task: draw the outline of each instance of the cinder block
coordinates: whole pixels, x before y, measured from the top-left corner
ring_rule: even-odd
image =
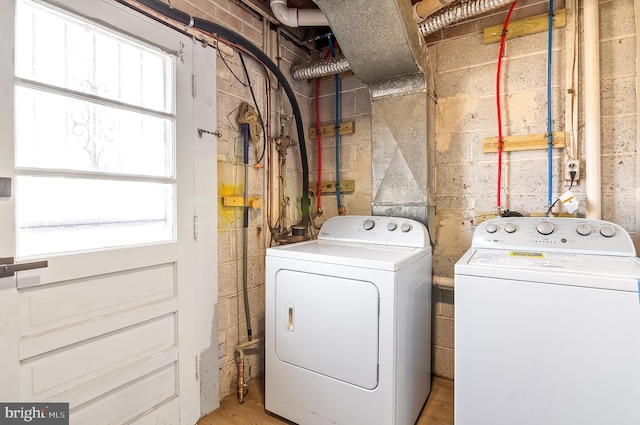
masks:
[[[630,75],[635,73],[636,50],[635,42],[636,38],[632,35],[627,37],[621,38],[601,42],[600,57],[600,66],[601,78],[605,79],[620,76]]]
[[[437,248],[436,254],[444,256],[458,256],[469,248],[473,234],[472,222],[464,219],[468,217],[465,212],[456,212],[448,211],[438,214],[436,226],[436,234],[431,236],[436,238]]]
[[[477,91],[472,89],[471,83],[477,71],[475,69],[473,75],[469,69],[460,69],[455,71],[445,72],[439,72],[435,74],[435,91],[438,98],[454,97],[458,93],[468,94]]]
[[[434,253],[432,266],[433,274],[440,276],[453,276],[455,264],[464,252],[463,250],[459,255],[449,256],[443,256],[438,253]],[[436,240],[436,250],[438,247],[438,243]],[[431,235],[432,240],[435,235]]]
[[[456,38],[442,41],[438,46],[437,53],[437,65],[438,72],[443,72],[470,68],[485,63],[494,61],[498,54],[499,46],[495,45],[484,45],[483,40],[483,36],[480,32],[466,37]]]
[[[635,34],[636,30],[635,22],[634,18],[635,14],[634,5],[634,0],[615,0],[617,1],[601,2],[599,8],[599,15],[600,37],[604,40],[611,38]]]
[[[456,164],[456,167],[440,168],[437,170],[447,174],[464,172],[465,164],[470,162],[472,153],[471,145],[472,137],[471,133],[454,132],[448,135],[449,141],[448,143],[441,142],[436,144],[435,159],[435,164]],[[441,141],[444,135],[439,135]],[[448,178],[445,174],[442,178]]]
[[[601,180],[603,193],[626,193],[627,195],[635,192],[635,181],[636,155],[632,154],[630,155],[601,155],[601,162],[602,176]],[[585,178],[589,178],[588,174],[585,173]]]
[[[225,298],[219,297],[218,305],[219,307],[219,313],[218,330],[225,330],[229,327],[230,323],[229,317],[230,313],[229,298]]]
[[[435,202],[438,207],[438,210],[445,211],[451,210],[458,211],[466,211],[472,209],[474,204],[474,199],[470,197],[464,196],[459,196],[453,195],[449,196],[445,195],[435,196]]]
[[[363,83],[359,80],[357,76],[354,75],[350,76],[341,78],[341,90],[345,91],[358,90],[363,89],[369,91],[369,88]],[[331,90],[333,90],[333,84],[332,86]]]
[[[635,76],[626,76],[617,78],[601,80],[601,111],[602,115],[611,115],[636,114],[636,95]]]
[[[636,117],[632,115],[626,116],[615,115],[602,117],[601,130],[602,128],[602,137],[601,141],[602,147],[602,151],[611,154],[632,154],[636,152]]]
[[[445,348],[454,349],[454,321],[453,319],[437,316],[432,318],[432,327],[433,333],[432,338],[434,346]]]
[[[371,116],[371,99],[370,92],[368,88],[361,88],[353,92],[355,95],[354,101],[355,103],[355,112],[354,116]]]
[[[225,9],[220,7],[216,7],[214,12],[215,14],[215,18],[221,22],[223,22],[225,27],[242,34],[246,37],[248,35],[243,30],[243,25],[242,21]]]
[[[448,379],[454,379],[454,350],[446,348],[434,346],[432,353],[432,372],[434,375]]]
[[[446,150],[446,146],[449,142],[448,135],[455,131],[463,131],[466,129],[460,124],[474,115],[482,100],[479,96],[457,93],[455,96],[446,98],[439,99],[435,109],[435,121],[436,149],[441,150]],[[487,101],[482,104],[486,107]]]
[[[453,319],[455,310],[454,303],[454,289],[448,289],[440,288],[440,293],[439,298],[437,304],[437,315],[447,318]]]
[[[235,260],[236,254],[235,242],[236,242],[234,235],[235,235],[235,231],[230,231],[218,232],[218,263],[220,264],[229,263]]]
[[[235,388],[235,383],[237,383],[237,369],[235,363],[227,363],[220,367],[219,378],[219,396],[221,400],[225,399],[227,397],[232,394]]]
[[[237,270],[238,266],[236,262],[232,262],[228,263],[220,263],[218,267],[218,293],[219,299],[231,296],[237,293]]]

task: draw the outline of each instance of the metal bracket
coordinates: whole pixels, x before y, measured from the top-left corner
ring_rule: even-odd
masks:
[[[217,130],[213,131],[214,132],[203,129],[199,128],[197,129],[199,137],[202,138],[202,135],[205,134],[210,134],[214,135],[219,138],[220,137],[222,137],[222,133]]]
[[[1,258],[0,256],[0,278],[9,277],[14,276],[15,272],[35,269],[48,267],[48,261],[46,260],[36,261],[28,263],[20,263],[18,264],[14,263],[14,257],[7,257]]]

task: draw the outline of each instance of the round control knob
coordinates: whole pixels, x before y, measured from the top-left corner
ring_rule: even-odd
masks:
[[[489,233],[493,233],[497,232],[498,228],[496,224],[492,223],[490,223],[486,225],[486,231]]]
[[[605,237],[613,237],[616,233],[615,229],[612,226],[606,225],[600,229],[600,234]]]
[[[541,221],[536,225],[536,229],[540,234],[545,235],[549,235],[555,231],[554,227],[552,223],[547,221]]]
[[[401,226],[401,231],[407,233],[405,232],[409,232],[412,228],[412,226],[408,223],[403,223]]]
[[[387,228],[389,231],[393,231],[396,230],[397,226],[397,224],[393,222],[389,222],[391,223],[388,223]]]
[[[366,219],[363,224],[363,228],[366,230],[370,230],[374,228],[375,226],[375,222],[371,219]]]
[[[576,231],[579,235],[584,236],[586,236],[590,234],[591,233],[591,229],[589,225],[585,224],[579,224],[581,225],[577,226]]]
[[[513,223],[506,223],[504,227],[505,232],[510,233],[514,233],[517,229],[516,225]]]

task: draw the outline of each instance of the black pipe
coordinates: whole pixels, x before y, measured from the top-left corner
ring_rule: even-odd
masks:
[[[243,218],[243,291],[248,340],[248,341],[252,341],[252,330],[251,326],[248,293],[248,250],[249,252],[248,241],[249,213],[248,196],[249,185],[248,178],[249,154],[249,147],[250,131],[248,122],[240,124],[243,135],[244,157],[244,195]]]
[[[250,41],[239,34],[213,22],[195,17],[193,17],[158,0],[137,0],[142,4],[174,20],[209,33],[215,34],[219,37],[242,47],[252,54],[274,74],[283,88],[291,104],[296,122],[302,169],[303,184],[301,202],[303,224],[307,225],[309,218],[310,199],[309,194],[309,179],[308,164],[304,134],[303,123],[299,106],[294,93],[287,79],[278,67],[266,54]]]

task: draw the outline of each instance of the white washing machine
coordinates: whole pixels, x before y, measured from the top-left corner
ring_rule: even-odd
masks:
[[[317,240],[266,249],[266,410],[302,425],[410,425],[415,423],[430,391],[431,325],[431,249],[427,229],[420,223],[409,219],[384,217],[341,216],[327,220],[322,227]]]
[[[624,229],[615,224],[597,220],[564,218],[501,218],[480,223],[474,234],[472,246],[455,267],[455,425],[600,425],[604,424],[633,425],[640,423],[640,304],[639,291],[640,265],[631,239]]]

